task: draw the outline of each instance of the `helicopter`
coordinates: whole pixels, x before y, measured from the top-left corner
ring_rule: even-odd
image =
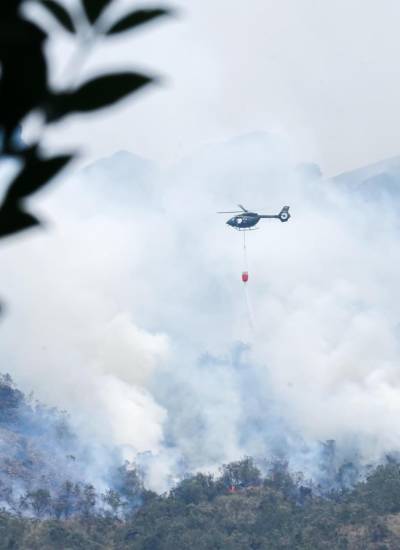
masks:
[[[228,220],[226,224],[238,230],[252,230],[259,229],[254,227],[261,219],[268,218],[273,218],[278,219],[282,222],[287,222],[291,216],[290,217],[289,210],[290,206],[284,206],[278,214],[258,214],[258,213],[249,211],[240,204],[237,204],[241,210],[237,211],[233,211],[217,212],[219,214],[237,214]]]

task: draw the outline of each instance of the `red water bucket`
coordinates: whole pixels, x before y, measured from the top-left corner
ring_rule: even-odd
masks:
[[[248,277],[248,273],[249,272],[245,271],[243,272],[242,273],[242,282],[246,283],[248,281],[249,275]]]

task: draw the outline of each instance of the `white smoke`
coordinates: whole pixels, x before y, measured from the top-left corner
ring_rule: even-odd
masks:
[[[76,174],[34,204],[51,223],[49,229],[3,245],[1,291],[9,306],[1,326],[0,349],[4,371],[9,371],[24,390],[32,389],[44,401],[69,409],[78,431],[101,448],[119,448],[124,458],[135,459],[144,469],[149,487],[164,490],[182,470],[216,469],[220,464],[247,455],[263,457],[286,454],[295,467],[302,467],[311,475],[318,475],[317,442],[335,438],[340,455],[365,464],[381,460],[386,453],[400,451],[400,434],[395,421],[400,410],[398,284],[400,268],[397,214],[391,198],[379,193],[374,199],[351,189],[353,175],[340,182],[323,180],[312,166],[299,168],[286,141],[271,135],[254,135],[206,148],[172,168],[162,170],[129,153],[119,153]],[[288,203],[293,216],[288,224],[262,219],[259,230],[248,234],[249,292],[254,328],[249,327],[248,310],[240,276],[243,268],[242,235],[229,228],[215,211],[235,209],[237,202],[260,211],[275,212]]]

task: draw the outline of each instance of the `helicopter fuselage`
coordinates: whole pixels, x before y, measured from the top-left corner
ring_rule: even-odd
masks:
[[[257,213],[248,212],[241,214],[237,215],[231,218],[226,222],[228,225],[237,229],[247,229],[252,227],[256,225],[259,221],[261,217]]]

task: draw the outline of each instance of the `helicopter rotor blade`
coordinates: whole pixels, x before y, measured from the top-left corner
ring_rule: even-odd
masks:
[[[249,211],[240,204],[237,205],[240,207],[242,211],[247,212]]]
[[[222,212],[217,212],[217,214],[228,214],[241,213],[241,211],[220,211]]]

